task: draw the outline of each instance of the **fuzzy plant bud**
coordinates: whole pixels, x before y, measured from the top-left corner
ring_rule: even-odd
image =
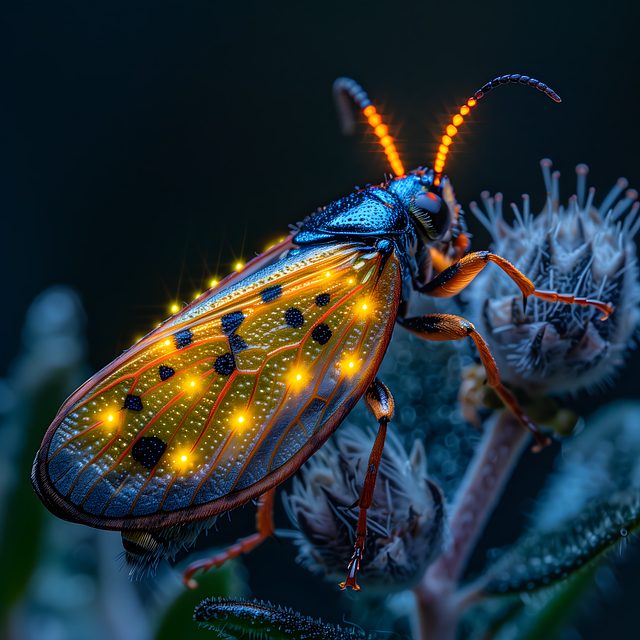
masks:
[[[486,269],[468,290],[466,297],[478,328],[489,343],[503,379],[536,395],[549,391],[568,392],[607,386],[616,367],[623,362],[624,354],[633,345],[633,339],[640,317],[640,289],[634,236],[640,228],[638,194],[622,177],[597,208],[594,204],[595,188],[586,189],[587,167],[583,164],[577,166],[577,194],[570,197],[566,207],[559,203],[559,172],[551,173],[551,161],[545,158],[541,162],[547,193],[546,205],[538,216],[531,215],[529,195],[524,194],[522,211],[513,203],[514,222],[510,225],[503,217],[501,192],[492,197],[486,192],[481,193],[486,215],[474,201],[471,210],[492,235],[494,252],[507,259],[525,274],[538,290],[549,290],[613,304],[614,312],[606,321],[596,308],[542,301],[530,295],[523,311],[522,297],[511,281],[496,270]]]
[[[444,498],[441,489],[426,477],[426,458],[423,444],[417,439],[409,456],[390,429],[380,464],[372,505],[367,514],[368,535],[359,574],[368,592],[386,593],[410,588],[418,582],[427,567],[442,550],[445,527]],[[298,530],[296,543],[299,547],[298,561],[310,570],[324,574],[332,581],[342,581],[352,555],[359,513],[358,502],[374,437],[351,425],[344,425],[328,443],[306,463],[294,478],[292,492],[284,497],[285,506],[291,520]]]

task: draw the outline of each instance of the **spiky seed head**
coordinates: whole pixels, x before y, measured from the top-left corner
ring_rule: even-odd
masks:
[[[634,335],[640,319],[640,292],[634,235],[639,230],[637,192],[630,189],[623,193],[627,186],[626,180],[620,179],[598,208],[593,205],[595,190],[590,188],[585,202],[587,167],[581,164],[576,169],[578,179],[577,194],[571,197],[566,208],[559,203],[559,172],[550,173],[551,161],[546,159],[541,162],[548,193],[546,205],[538,216],[531,215],[528,195],[523,195],[523,212],[512,203],[515,219],[512,225],[506,222],[502,213],[502,193],[497,193],[492,199],[487,191],[481,194],[486,213],[482,212],[476,203],[471,203],[471,210],[492,235],[494,252],[509,260],[529,278],[537,288],[612,303],[615,311],[607,321],[600,321],[601,314],[595,308],[544,302],[531,295],[523,313],[521,295],[513,283],[496,270],[488,269],[475,281],[466,294],[476,325],[490,345],[504,379],[533,393],[574,391],[607,386],[616,367],[623,362],[624,354],[634,345]]]
[[[367,512],[368,532],[363,561],[360,566],[360,577],[369,592],[392,592],[409,588],[419,581],[426,568],[442,549],[445,528],[444,501],[441,489],[426,477],[426,456],[421,442],[417,439],[409,456],[390,428],[378,473],[372,506]],[[299,547],[298,561],[310,570],[323,573],[332,581],[343,581],[347,565],[352,555],[359,512],[357,501],[361,491],[374,438],[372,433],[365,433],[353,425],[345,425],[321,450],[310,459],[294,478],[292,492],[283,498],[290,518],[300,532],[296,542]]]

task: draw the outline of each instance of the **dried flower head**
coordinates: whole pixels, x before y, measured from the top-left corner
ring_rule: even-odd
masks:
[[[421,578],[426,568],[442,549],[445,524],[443,495],[441,489],[426,477],[426,457],[422,443],[417,439],[409,456],[391,430],[387,439],[378,473],[372,507],[368,511],[368,533],[363,562],[360,566],[360,574],[369,590],[396,591],[411,587]],[[297,560],[312,571],[323,572],[333,580],[343,579],[345,570],[352,555],[359,510],[357,503],[361,490],[374,437],[351,425],[345,425],[321,450],[310,459],[294,478],[292,493],[283,498],[290,518],[300,532],[296,541],[301,550]]]
[[[600,321],[601,314],[594,308],[545,302],[531,296],[523,313],[521,297],[510,281],[495,270],[486,270],[469,289],[468,300],[478,316],[478,325],[491,346],[503,378],[534,393],[548,391],[575,391],[581,388],[603,387],[609,384],[615,367],[622,363],[624,354],[633,343],[633,336],[640,318],[640,291],[634,236],[639,230],[637,191],[629,189],[619,198],[629,183],[621,177],[597,209],[593,204],[595,189],[590,187],[585,201],[588,167],[583,164],[577,165],[577,195],[570,196],[567,208],[559,204],[559,172],[551,173],[551,161],[545,158],[541,163],[548,195],[546,205],[540,214],[534,217],[530,212],[529,195],[523,195],[523,212],[513,203],[514,221],[511,226],[503,218],[501,192],[492,199],[487,191],[481,194],[486,216],[475,203],[471,203],[471,211],[493,236],[493,250],[510,261],[526,275],[538,289],[551,290],[613,303],[615,313],[606,321]]]

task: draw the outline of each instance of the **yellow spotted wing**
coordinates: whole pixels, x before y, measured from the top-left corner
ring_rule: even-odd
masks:
[[[213,289],[176,314],[91,379],[65,403],[46,435],[34,465],[33,482],[42,500],[60,517],[107,529],[158,528],[207,518],[258,497],[293,473],[331,435],[373,379],[390,339],[399,299],[400,267],[395,252],[388,257],[361,243],[343,243],[299,250],[222,288]]]

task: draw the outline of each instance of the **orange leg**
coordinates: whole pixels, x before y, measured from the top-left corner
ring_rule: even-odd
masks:
[[[437,297],[449,297],[457,294],[470,284],[475,277],[485,267],[488,262],[492,262],[499,266],[519,287],[523,295],[525,307],[528,295],[533,295],[543,300],[551,302],[561,302],[569,304],[578,304],[582,306],[595,306],[605,315],[600,319],[605,320],[613,311],[612,307],[599,301],[548,291],[536,290],[532,282],[510,263],[506,260],[497,255],[487,251],[473,252],[465,256],[458,262],[439,274],[423,287],[419,291]]]
[[[268,537],[274,536],[273,512],[273,503],[275,492],[275,487],[259,498],[256,515],[256,526],[257,532],[239,540],[222,551],[210,557],[195,562],[189,565],[183,575],[183,582],[189,589],[196,589],[198,585],[197,581],[193,579],[193,575],[201,569],[203,573],[214,567],[218,567],[226,562],[252,550]]]
[[[394,407],[393,399],[387,387],[375,378],[365,395],[365,403],[367,407],[379,422],[379,430],[370,455],[364,483],[358,503],[360,509],[353,555],[348,566],[348,576],[346,580],[338,585],[343,589],[350,587],[357,591],[361,590],[356,581],[357,574],[363,555],[367,531],[367,510],[371,507],[377,475],[387,433],[387,426],[393,415]]]
[[[536,451],[550,445],[550,439],[544,435],[519,406],[513,395],[502,385],[497,365],[487,345],[475,328],[473,324],[461,317],[445,314],[431,314],[426,316],[403,319],[398,319],[399,324],[414,334],[431,341],[441,341],[458,340],[468,337],[472,338],[477,348],[487,375],[487,381],[496,391],[502,400],[524,427],[530,430],[537,442]]]
[[[437,247],[430,248],[430,253],[434,271],[438,274],[459,261],[469,247],[470,243],[468,236],[461,232],[450,244],[445,245],[443,250]],[[449,247],[453,247],[453,254],[449,256]]]

